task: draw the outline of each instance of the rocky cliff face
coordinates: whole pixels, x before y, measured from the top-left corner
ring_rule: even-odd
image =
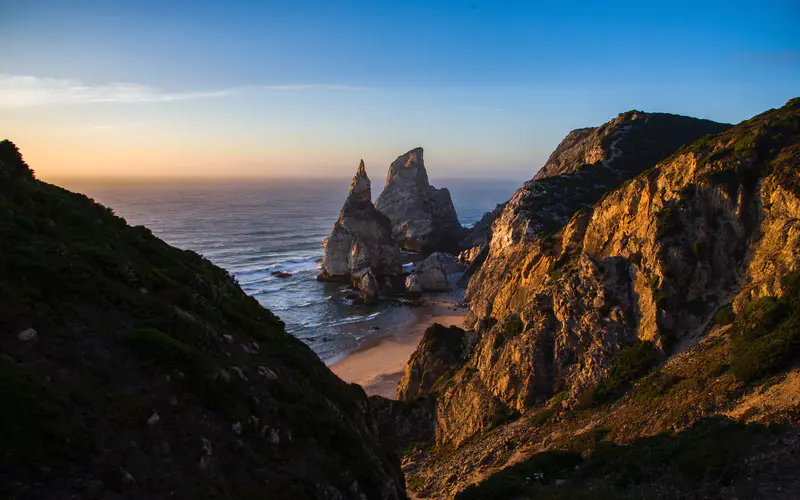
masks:
[[[451,291],[456,285],[456,274],[463,270],[455,257],[447,253],[436,252],[414,265],[414,269],[411,275],[407,279],[407,292],[411,293],[424,292],[434,292],[432,293]]]
[[[423,158],[423,148],[416,148],[399,157],[391,164],[383,191],[376,200],[375,205],[379,211],[388,217],[392,225],[392,234],[396,241],[405,249],[424,252],[445,251],[454,254],[458,252],[464,232],[458,220],[449,192],[446,188],[437,189],[430,185]]]
[[[564,159],[596,160],[598,153],[585,145],[590,134],[582,130],[567,137],[585,153],[559,148],[557,172],[574,172],[528,182],[511,201],[495,224],[489,257],[471,281],[467,292],[471,313],[466,326],[476,329],[480,338],[470,359],[439,396],[437,442],[457,444],[490,424],[498,415],[527,410],[566,388],[574,401],[608,375],[611,360],[621,347],[638,340],[654,342],[662,356],[692,342],[705,331],[715,310],[732,301],[735,312],[762,295],[781,296],[781,276],[798,265],[796,162],[798,101],[793,101],[780,110],[763,114],[719,135],[709,137],[685,148],[573,215],[567,203],[538,210],[527,203],[532,193],[543,193],[542,182],[552,189],[566,177],[585,175],[587,169],[609,167],[598,165],[573,169]],[[635,113],[622,115],[614,122],[627,128],[611,137],[636,130],[636,122],[646,123],[646,115]],[[610,157],[633,172],[635,162],[621,149]],[[637,155],[664,149],[653,144],[635,151]],[[545,230],[564,224],[564,228],[551,233]],[[548,191],[550,200],[560,191]],[[624,142],[615,139],[617,149]]]
[[[378,211],[371,201],[371,185],[362,160],[352,181],[350,191],[331,234],[324,242],[325,250],[322,263],[322,280],[348,280],[361,291],[362,298],[369,302],[376,299],[377,290],[393,293],[401,292],[402,286],[395,283],[402,272],[399,257],[399,248],[392,236],[392,228],[389,219]]]
[[[398,386],[397,399],[403,401],[409,401],[437,388],[437,381],[446,381],[452,373],[463,365],[469,344],[469,338],[464,330],[455,326],[447,327],[438,324],[434,324],[425,331],[419,347],[413,354],[406,366],[405,373]]]
[[[742,385],[778,372],[767,384],[782,384],[775,410],[763,409],[764,418],[795,419],[800,406],[791,394],[797,370],[785,379],[779,372],[795,365],[800,336],[792,325],[798,324],[800,268],[800,99],[794,99],[780,109],[768,111],[721,133],[702,138],[618,186],[591,205],[569,215],[568,203],[533,210],[525,201],[548,181],[575,194],[578,184],[557,184],[599,166],[576,168],[568,162],[597,160],[599,154],[587,145],[592,133],[584,130],[569,135],[569,142],[582,151],[560,148],[553,168],[518,191],[495,224],[489,257],[468,286],[471,313],[466,326],[475,329],[476,342],[463,363],[437,383],[436,442],[441,454],[407,466],[418,492],[442,492],[462,488],[447,479],[486,471],[496,464],[515,465],[514,456],[550,449],[582,449],[583,442],[573,436],[609,428],[620,440],[681,428],[716,412],[754,417],[763,411],[750,405],[762,389]],[[660,365],[658,370],[642,380],[631,396],[612,408],[601,406],[628,390],[626,385]],[[636,171],[622,149],[613,159]],[[538,429],[557,415],[560,420],[541,435]],[[430,359],[432,353],[416,352],[411,361]],[[431,363],[427,362],[408,367],[410,373]],[[574,408],[592,409],[588,417]],[[547,192],[552,200],[560,191]],[[652,491],[667,485],[651,485]]]
[[[15,149],[1,143],[0,166],[14,165],[14,173],[0,181],[0,349],[0,496],[6,498],[285,498],[323,499],[406,498],[403,478],[397,459],[381,443],[365,392],[336,378],[305,344],[284,332],[282,321],[245,294],[225,271],[193,252],[173,248],[152,235],[145,227],[129,227],[124,220],[86,197],[33,179]]]

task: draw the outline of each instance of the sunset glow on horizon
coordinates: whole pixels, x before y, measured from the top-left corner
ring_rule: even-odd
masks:
[[[675,113],[735,123],[767,108],[780,106],[800,89],[800,41],[793,23],[800,15],[796,2],[698,3],[592,5],[540,6],[513,0],[502,2],[312,2],[149,2],[81,2],[75,6],[47,0],[0,5],[0,39],[8,49],[0,73],[0,137],[14,141],[43,180],[155,178],[347,178],[363,158],[372,179],[382,179],[391,160],[410,149],[422,145],[433,176],[478,178],[489,176],[524,179],[531,177],[562,138],[572,129],[600,124],[629,109]],[[587,13],[584,19],[569,16],[577,10]]]

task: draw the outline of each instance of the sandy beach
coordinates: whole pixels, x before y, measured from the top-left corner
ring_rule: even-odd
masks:
[[[411,322],[398,331],[393,332],[384,337],[365,343],[343,360],[330,365],[330,369],[344,381],[357,383],[363,387],[368,395],[378,395],[395,400],[397,385],[403,374],[407,361],[416,348],[426,328],[435,323],[460,326],[466,313],[466,309],[456,307],[456,300],[449,297],[429,297],[426,301],[426,305],[414,310],[415,316]]]

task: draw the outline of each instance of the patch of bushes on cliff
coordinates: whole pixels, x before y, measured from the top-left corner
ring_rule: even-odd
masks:
[[[723,326],[731,324],[735,321],[736,317],[735,313],[733,311],[731,304],[727,304],[719,308],[715,313],[713,317],[713,321],[716,325]]]
[[[425,330],[421,343],[426,349],[432,352],[441,352],[448,353],[460,356],[463,345],[465,331],[457,326],[446,327],[438,323],[434,323]]]
[[[638,340],[633,343],[620,349],[614,356],[608,378],[582,395],[581,400],[582,406],[588,407],[605,403],[613,400],[621,396],[631,387],[632,383],[644,375],[658,363],[658,352],[653,342]]]
[[[514,315],[509,315],[504,320],[502,330],[495,335],[493,347],[496,349],[500,347],[508,340],[518,336],[524,331],[524,325],[520,318]]]
[[[562,451],[547,451],[533,456],[527,460],[504,469],[494,474],[484,481],[476,485],[471,485],[457,495],[455,500],[491,500],[505,498],[513,498],[528,493],[538,484],[546,484],[560,477],[566,477],[581,461],[581,454]]]
[[[500,402],[496,404],[488,425],[484,432],[488,432],[500,426],[517,420],[521,416],[520,412],[503,404]]]
[[[576,478],[597,477],[609,480],[618,488],[623,489],[631,485],[657,481],[665,477],[672,477],[675,484],[691,489],[706,486],[716,489],[731,483],[737,476],[742,457],[756,443],[769,437],[769,430],[761,424],[742,424],[723,417],[712,417],[695,422],[691,427],[678,434],[663,434],[637,439],[625,447],[606,442],[600,442]]]
[[[676,203],[676,206],[668,207],[664,207],[655,213],[656,227],[656,239],[661,239],[673,236],[680,232],[682,226],[679,213],[679,207]]]
[[[758,424],[743,424],[721,417],[713,417],[698,421],[681,433],[673,434],[666,433],[637,439],[626,445],[606,441],[607,432],[603,429],[595,429],[583,434],[590,437],[575,443],[574,451],[549,451],[533,455],[527,460],[497,472],[481,483],[470,486],[456,496],[456,500],[469,500],[526,497],[541,499],[596,499],[661,497],[659,493],[669,492],[677,497],[693,494],[703,498],[715,494],[738,478],[742,471],[747,456],[779,433],[781,428],[775,426],[768,428]]]
[[[783,279],[786,288],[784,296],[780,299],[772,297],[763,297],[748,304],[734,325],[731,335],[732,347],[730,362],[732,373],[743,382],[748,383],[770,374],[781,368],[789,361],[798,355],[800,348],[800,269],[786,275]]]
[[[533,427],[538,427],[550,421],[556,414],[562,402],[569,398],[569,391],[561,391],[553,396],[546,407],[537,412],[530,418],[530,422]]]
[[[4,408],[0,413],[0,448],[6,461],[3,463],[23,464],[30,467],[53,467],[69,460],[85,460],[90,450],[88,437],[76,425],[70,408],[71,403],[67,394],[16,364],[6,359],[0,359],[0,399]]]

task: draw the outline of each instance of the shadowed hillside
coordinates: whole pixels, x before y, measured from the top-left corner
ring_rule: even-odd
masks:
[[[36,180],[12,142],[2,141],[0,148],[0,356],[0,496],[11,498],[365,498],[406,498],[398,461],[378,443],[363,389],[338,380],[306,345],[286,333],[280,320],[244,293],[226,272],[194,252],[176,249],[157,239],[146,227],[131,227],[109,209],[84,196]]]

